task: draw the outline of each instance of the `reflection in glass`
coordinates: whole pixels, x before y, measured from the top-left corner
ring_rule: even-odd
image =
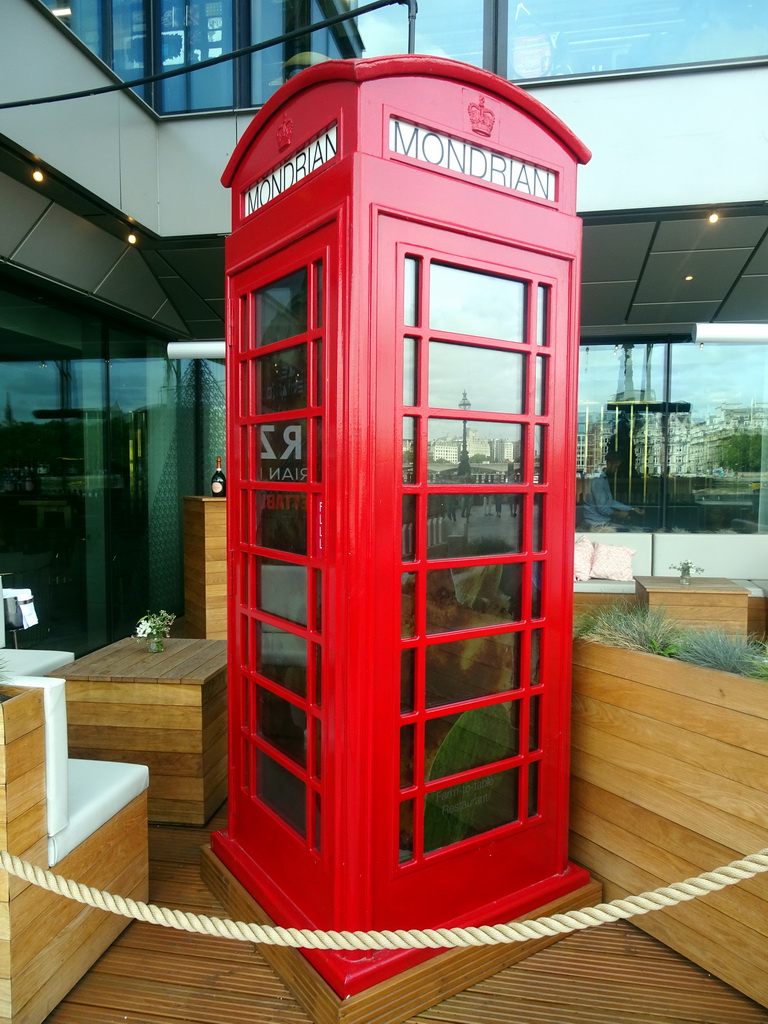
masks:
[[[413,337],[404,337],[403,342],[403,405],[408,406],[413,406],[417,404],[417,391],[418,339]]]
[[[255,626],[256,630],[256,672],[303,697],[307,695],[307,645],[304,639],[270,624],[257,622]]]
[[[539,791],[540,761],[531,761],[528,766],[528,802],[527,813],[528,817],[535,817],[539,812]]]
[[[403,417],[403,424],[402,453],[402,475],[403,483],[407,484],[416,483],[416,419],[412,417]]]
[[[399,863],[403,863],[413,859],[413,800],[405,800],[400,806],[399,839]]]
[[[261,610],[287,620],[303,625],[307,625],[307,569],[303,566],[291,564],[274,559],[260,558],[258,562],[259,578],[258,582],[259,600],[258,606]]]
[[[306,715],[304,711],[289,702],[267,690],[258,687],[257,722],[258,735],[299,765],[306,766]]]
[[[400,714],[406,714],[412,712],[415,707],[415,651],[412,647],[401,651],[400,703]]]
[[[521,619],[522,565],[513,563],[470,566],[452,570],[446,569],[434,570],[427,573],[427,632],[433,634],[509,623]]]
[[[257,345],[262,346],[303,333],[307,330],[307,268],[302,268],[255,292],[255,336]]]
[[[409,326],[419,326],[420,317],[419,294],[420,260],[414,257],[406,257],[404,263],[404,325]]]
[[[416,595],[416,573],[401,573],[402,591],[401,622],[401,636],[406,639],[415,635]]]
[[[548,357],[542,356],[536,356],[536,371],[535,414],[543,416],[547,414],[547,383]]]
[[[532,565],[531,613],[532,618],[536,619],[542,617],[542,602],[543,584],[545,569],[545,564],[541,561],[534,561]]]
[[[529,671],[530,685],[535,686],[540,685],[542,681],[540,660],[541,660],[541,629],[534,629],[530,631],[530,667]]]
[[[541,483],[547,482],[548,476],[546,462],[547,455],[546,442],[546,426],[539,424],[534,426],[534,483]]]
[[[472,408],[479,411],[518,414],[524,413],[525,371],[527,357],[524,353],[437,341],[429,341],[428,405],[438,408],[453,408],[457,405],[456,398],[470,381]]]
[[[313,645],[315,653],[315,693],[314,704],[319,707],[322,706],[322,648],[318,645]]]
[[[258,545],[299,554],[307,554],[307,494],[302,492],[262,491],[256,493],[258,512],[256,520]]]
[[[401,728],[400,733],[401,740],[400,745],[400,788],[406,788],[414,785],[414,754],[415,746],[414,725],[406,725]]]
[[[323,274],[323,265],[322,261],[317,261],[315,265],[316,275],[316,293],[315,316],[315,327],[319,328],[323,328],[323,287],[324,283]]]
[[[461,713],[428,720],[425,724],[425,761],[424,772],[426,781],[442,778],[519,755],[519,726],[520,706],[518,700],[508,703],[470,709]]]
[[[430,482],[458,486],[469,483],[489,483],[520,482],[524,477],[523,453],[524,429],[523,424],[440,418],[430,418],[428,422],[428,468]]]
[[[430,274],[430,329],[517,342],[525,342],[525,308],[526,286],[522,281],[433,262]]]
[[[255,428],[257,432],[260,470],[258,479],[268,481],[305,482],[307,478],[307,420],[301,419],[293,422],[285,421],[257,424]]]
[[[511,823],[518,820],[518,802],[519,769],[515,768],[476,779],[427,794],[425,802],[424,845],[426,853],[436,850]]]
[[[532,548],[533,552],[539,552],[544,549],[543,538],[544,511],[545,503],[545,496],[541,493],[533,495]]]
[[[545,345],[549,344],[549,306],[550,286],[539,285],[537,289],[537,345]]]
[[[266,356],[259,356],[255,361],[257,369],[258,389],[260,404],[257,413],[283,412],[303,408],[307,406],[307,345],[300,345],[276,351]]]
[[[522,515],[519,510],[517,496],[499,490],[483,494],[457,491],[430,495],[428,503],[427,557],[431,559],[444,559],[498,554],[519,553],[522,549]],[[490,482],[502,482],[501,474]]]
[[[428,645],[425,652],[426,707],[433,708],[513,690],[519,686],[519,633],[503,633],[474,639]]]
[[[415,495],[404,495],[402,499],[402,561],[412,561],[416,556],[416,538],[415,534],[416,526],[417,499]]]
[[[305,787],[302,781],[281,765],[261,751],[257,751],[257,796],[265,805],[269,807],[297,832],[302,836],[306,835]]]
[[[540,746],[540,707],[541,695],[531,696],[529,703],[529,727],[528,748],[530,752],[538,750]]]

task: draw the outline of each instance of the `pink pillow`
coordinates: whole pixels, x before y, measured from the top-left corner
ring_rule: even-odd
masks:
[[[593,557],[593,544],[588,538],[581,536],[575,541],[574,562],[574,579],[580,581],[586,581],[590,579]]]
[[[635,550],[630,548],[617,545],[594,543],[594,555],[591,569],[590,578],[605,579],[626,582],[632,582],[634,578],[632,570],[632,560]]]

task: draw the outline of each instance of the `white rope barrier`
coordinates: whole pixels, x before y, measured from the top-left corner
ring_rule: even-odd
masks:
[[[328,931],[261,926],[163,908],[108,893],[64,878],[5,851],[0,851],[0,866],[9,873],[47,890],[78,902],[122,916],[179,930],[263,944],[312,949],[357,951],[464,947],[514,943],[563,934],[677,905],[742,882],[768,870],[768,847],[715,870],[641,894],[554,916],[491,926],[445,929],[381,931]]]

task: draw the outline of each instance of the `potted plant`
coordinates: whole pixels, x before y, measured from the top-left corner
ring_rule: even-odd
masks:
[[[679,563],[670,565],[670,568],[679,571],[679,582],[683,585],[690,585],[692,572],[699,574],[704,571],[703,568],[695,565],[689,560],[684,560]]]
[[[170,628],[176,617],[175,613],[170,613],[162,609],[157,612],[148,612],[138,622],[136,627],[135,636],[138,642],[146,641],[149,653],[157,653],[164,650],[165,640],[170,636]]]
[[[766,644],[720,631],[684,629],[659,610],[628,606],[602,609],[577,622],[573,661],[571,856],[602,881],[607,900],[645,891],[716,867],[768,846],[768,698]],[[633,918],[633,923],[763,1005],[768,1007],[768,979],[764,967],[768,954],[768,885],[752,883],[665,911]]]

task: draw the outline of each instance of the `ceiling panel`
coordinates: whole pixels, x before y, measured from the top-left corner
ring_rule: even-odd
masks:
[[[724,250],[700,250],[691,252],[651,253],[640,279],[635,302],[669,302],[715,300],[724,298],[735,282],[752,253],[752,249],[728,249]],[[685,280],[690,275],[693,280]]]
[[[583,240],[583,281],[588,282],[635,281],[642,268],[655,226],[654,222],[644,223],[634,223],[593,225],[585,224]]]
[[[723,216],[714,224],[710,224],[706,214],[697,219],[661,221],[652,247],[654,252],[669,252],[708,249],[754,248],[768,229],[768,215],[764,217],[731,217]]]
[[[627,322],[631,324],[659,324],[682,325],[686,326],[693,323],[709,322],[717,311],[720,301],[700,302],[650,303],[641,304],[637,302],[633,305]]]

